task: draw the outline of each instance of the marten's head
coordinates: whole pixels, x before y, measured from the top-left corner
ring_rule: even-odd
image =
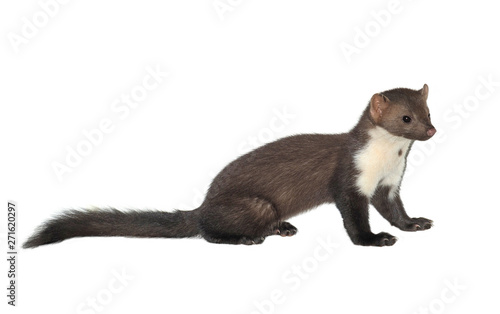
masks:
[[[370,117],[373,123],[383,128],[392,134],[398,136],[413,140],[427,140],[435,134],[436,130],[431,122],[429,109],[427,105],[428,87],[425,83],[421,90],[415,90],[403,88],[394,89],[373,95],[370,101]]]

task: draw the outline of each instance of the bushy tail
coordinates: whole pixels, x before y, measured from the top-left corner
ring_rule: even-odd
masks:
[[[176,211],[172,212],[150,211],[128,211],[124,212],[114,209],[97,210],[70,210],[48,221],[39,227],[37,231],[24,243],[23,248],[33,248],[42,245],[60,242],[66,239],[75,237],[106,236],[141,237],[154,237],[173,238],[194,237],[199,234],[196,218],[196,211]]]

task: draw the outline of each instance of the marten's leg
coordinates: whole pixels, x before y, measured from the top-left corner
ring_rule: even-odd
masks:
[[[397,241],[396,237],[384,232],[376,234],[373,233],[370,228],[368,216],[369,201],[367,197],[361,195],[355,190],[345,190],[336,194],[335,201],[336,205],[341,213],[346,231],[354,244],[366,246],[391,246]]]
[[[405,211],[402,201],[398,193],[392,190],[393,188],[386,186],[380,186],[372,197],[371,202],[381,215],[393,225],[404,231],[414,231],[430,229],[432,226],[433,221],[425,218],[410,218]]]

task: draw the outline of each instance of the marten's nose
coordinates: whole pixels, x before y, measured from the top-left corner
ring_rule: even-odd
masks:
[[[427,134],[430,138],[431,137],[437,132],[435,128],[433,126],[432,128],[427,130]]]

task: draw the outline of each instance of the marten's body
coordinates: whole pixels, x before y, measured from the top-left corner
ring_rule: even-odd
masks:
[[[174,238],[201,236],[209,242],[235,244],[261,244],[268,235],[279,234],[283,236],[293,236],[298,230],[285,220],[324,203],[335,203],[341,213],[345,227],[354,244],[382,246],[395,244],[396,238],[384,232],[375,235],[371,232],[368,220],[368,208],[370,203],[393,225],[403,230],[412,231],[429,229],[433,222],[424,218],[410,218],[406,213],[399,195],[399,188],[406,164],[406,158],[414,140],[428,140],[436,131],[431,123],[427,103],[428,88],[425,84],[421,90],[395,89],[374,95],[356,126],[348,133],[330,135],[310,134],[287,137],[263,146],[235,160],[225,167],[214,179],[201,206],[193,211],[162,212],[158,211],[136,211],[122,212],[114,209],[91,211],[69,211],[47,222],[25,243],[24,247],[32,247],[61,241],[72,237],[95,236],[163,237]]]

